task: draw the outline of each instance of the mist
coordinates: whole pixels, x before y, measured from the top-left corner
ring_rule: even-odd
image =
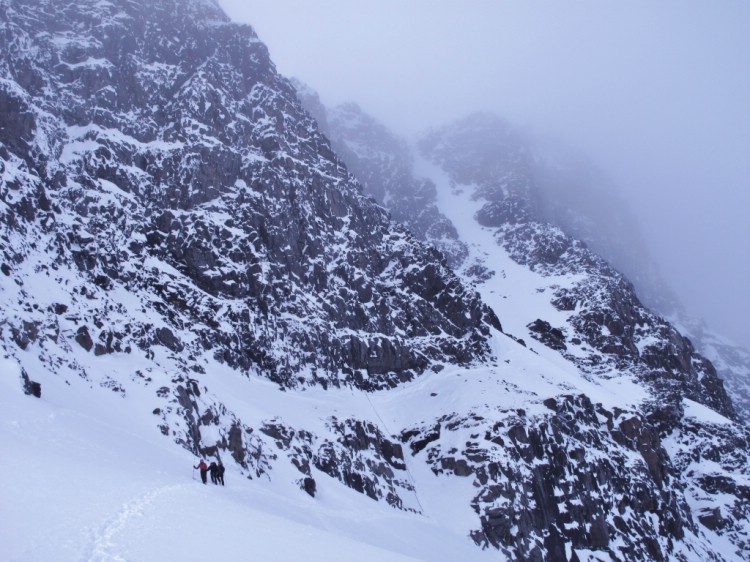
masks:
[[[714,2],[531,2],[396,0],[273,0],[219,0],[232,19],[252,24],[282,74],[300,79],[319,92],[327,106],[352,100],[397,133],[410,137],[478,110],[492,111],[537,135],[555,137],[584,155],[611,178],[635,214],[652,253],[666,279],[690,313],[704,318],[713,329],[750,349],[750,97],[750,4],[741,0]]]

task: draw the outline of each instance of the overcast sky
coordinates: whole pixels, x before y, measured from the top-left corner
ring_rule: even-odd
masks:
[[[603,0],[576,1],[420,0],[218,0],[232,18],[253,25],[282,74],[299,78],[318,91],[326,104],[354,101],[397,133],[412,135],[477,110],[490,110],[540,134],[553,134],[582,152],[612,176],[635,211],[665,276],[689,309],[717,329],[750,349],[750,1],[734,0],[619,2]]]

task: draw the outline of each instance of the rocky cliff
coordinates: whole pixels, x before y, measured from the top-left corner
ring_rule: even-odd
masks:
[[[534,340],[552,350],[589,377],[609,379],[630,375],[649,391],[639,407],[642,417],[619,427],[631,436],[623,441],[616,431],[615,442],[629,442],[642,452],[660,488],[663,476],[688,477],[692,498],[707,498],[713,485],[690,470],[677,473],[661,442],[673,439],[683,447],[704,446],[717,452],[728,445],[724,438],[697,445],[695,432],[683,430],[694,423],[685,412],[686,398],[742,423],[712,363],[697,353],[690,341],[641,302],[631,282],[591,249],[599,248],[632,272],[640,250],[626,211],[594,185],[601,177],[590,170],[584,175],[574,160],[544,158],[507,122],[489,114],[478,114],[432,132],[421,139],[411,174],[436,187],[427,202],[410,199],[414,207],[434,206],[435,212],[457,228],[457,243],[467,250],[454,264],[467,283],[472,283],[505,321],[506,330],[525,345]],[[346,106],[324,111],[334,146],[355,171],[365,169],[369,177],[380,177],[387,189],[369,188],[369,192],[388,207],[405,171],[393,176],[383,164],[384,128],[370,126],[371,118]],[[490,463],[476,463],[487,451],[477,452],[468,442],[461,461],[451,454],[446,460],[435,447],[436,469],[459,466],[459,472],[478,475],[478,487],[494,480],[496,488],[506,479],[501,468]],[[509,532],[520,524],[488,502],[483,520],[484,536],[474,535],[478,542],[500,545],[511,543],[519,550],[518,536]],[[739,488],[735,488],[734,521],[704,515],[712,509],[700,503],[698,521],[742,544],[747,505]],[[517,421],[512,422],[522,440],[513,446],[529,446],[527,460],[549,458],[554,441]],[[652,303],[673,311],[676,306],[656,274],[647,272],[637,279]],[[548,475],[535,475],[538,487],[530,492],[537,506],[553,504],[549,497],[539,497],[541,489],[553,489],[555,480],[564,479],[565,466],[548,466]],[[535,303],[525,309],[506,304],[508,300],[528,302],[528,288],[514,286],[509,267],[498,270],[507,260],[532,274],[523,276],[523,283],[534,283]],[[625,559],[654,559],[664,556],[664,547],[655,547],[644,534],[627,548]],[[696,516],[676,507],[683,501],[681,492],[671,499],[644,500],[652,506],[660,503],[679,528]],[[725,372],[731,372],[730,388],[735,389],[743,371],[738,360],[730,368],[725,352],[713,354]],[[424,439],[440,436],[440,425],[415,430],[419,449]],[[539,515],[538,528],[569,517],[569,507],[563,513]],[[742,488],[747,468],[746,459],[731,480]],[[614,504],[587,507],[586,512],[612,513]],[[462,201],[461,209],[473,209],[473,218],[450,212]],[[608,526],[634,531],[617,516]],[[599,411],[599,421],[616,419],[617,413]],[[491,486],[494,502],[509,494]],[[557,526],[545,539],[554,550]],[[427,239],[426,230],[418,224],[412,230]],[[559,416],[559,401],[549,401],[550,408]],[[741,443],[747,443],[747,432],[738,426]],[[603,208],[613,210],[604,217],[592,213]],[[397,137],[391,133],[391,150],[400,145]],[[592,499],[592,489],[586,488],[584,504]],[[535,317],[535,312],[546,309],[549,317]],[[574,397],[568,396],[563,403],[568,411]],[[368,152],[368,132],[376,141]],[[350,144],[358,147],[354,154],[345,150]],[[588,520],[592,530],[598,525],[595,519]],[[410,189],[402,189],[402,197],[409,197]],[[598,196],[607,205],[591,202]],[[474,505],[481,512],[479,494]],[[308,91],[302,99],[315,99]],[[342,115],[350,115],[342,127]]]
[[[127,327],[113,325],[105,309],[76,319],[75,332],[86,332],[102,352],[159,345],[186,355],[212,353],[241,370],[258,368],[282,385],[352,382],[364,387],[389,385],[421,373],[436,361],[469,363],[489,356],[485,338],[497,321],[472,292],[466,290],[433,252],[390,221],[382,209],[367,201],[300,104],[288,82],[276,74],[265,47],[248,27],[231,24],[213,3],[167,3],[43,3],[31,6],[6,1],[4,9],[3,111],[5,275],[12,280],[31,255],[31,245],[48,247],[51,263],[38,264],[53,284],[61,279],[53,265],[72,265],[76,281],[95,288],[84,298],[107,300],[117,289],[147,295],[156,312],[149,327],[132,320]],[[31,339],[31,330],[10,324],[20,340]],[[56,323],[59,317],[50,311],[39,323]],[[187,338],[174,335],[185,326],[191,335]],[[24,244],[12,243],[17,235],[24,235]]]
[[[0,2],[0,216],[2,343],[6,361],[16,362],[27,400],[56,400],[70,387],[91,397],[113,393],[153,416],[152,431],[176,446],[228,463],[247,478],[276,483],[287,492],[318,497],[321,489],[352,489],[362,501],[381,501],[401,512],[426,516],[511,560],[741,560],[748,552],[748,439],[714,370],[675,329],[642,306],[628,281],[577,240],[540,217],[521,158],[500,134],[495,145],[471,144],[472,130],[497,131],[486,115],[437,132],[423,142],[423,156],[407,156],[403,144],[393,150],[385,132],[376,154],[389,173],[366,167],[370,152],[364,136],[346,146],[361,158],[350,166],[414,232],[396,222],[362,190],[287,81],[278,74],[253,29],[230,22],[212,0]],[[413,179],[411,164],[431,170],[430,180]]]
[[[700,353],[710,359],[729,391],[741,419],[747,415],[747,375],[750,364],[747,351],[711,331],[701,322],[689,315],[660,275],[658,266],[650,256],[631,211],[606,176],[592,165],[562,146],[529,138],[508,122],[490,114],[478,114],[454,125],[449,139],[441,138],[441,131],[433,132],[421,141],[422,148],[431,143],[449,143],[438,149],[452,156],[454,166],[473,165],[474,172],[460,171],[456,185],[477,181],[489,186],[502,184],[513,195],[503,203],[496,196],[490,197],[476,219],[498,223],[535,221],[556,227],[569,238],[578,240],[632,283],[639,299],[647,308],[666,318],[691,340]],[[337,152],[356,176],[361,177],[365,191],[382,204],[418,237],[429,242],[444,253],[450,264],[468,281],[482,281],[488,270],[484,258],[475,256],[470,261],[466,241],[459,236],[454,225],[437,206],[438,194],[429,170],[415,170],[415,149],[352,103],[326,109],[315,92],[305,85],[295,82],[300,99],[322,125]],[[479,191],[472,197],[484,197],[484,191]],[[413,186],[429,186],[420,192]],[[460,176],[473,172],[472,178]]]

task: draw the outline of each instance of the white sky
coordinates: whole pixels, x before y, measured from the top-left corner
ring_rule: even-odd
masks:
[[[633,206],[666,277],[691,311],[706,318],[712,326],[750,348],[750,58],[750,3],[742,0],[701,1],[685,0],[619,2],[600,0],[561,2],[477,0],[218,0],[233,19],[250,23],[267,45],[280,72],[308,82],[328,105],[353,100],[396,132],[408,135],[448,122],[475,110],[491,110],[541,134],[553,134],[585,153],[613,177]]]

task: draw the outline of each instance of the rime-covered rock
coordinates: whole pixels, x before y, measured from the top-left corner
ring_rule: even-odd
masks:
[[[303,108],[291,83],[279,75],[251,27],[231,23],[213,0],[138,0],[31,2],[0,0],[0,294],[2,355],[20,366],[19,385],[42,400],[48,380],[59,393],[72,386],[94,399],[106,392],[147,412],[156,432],[198,455],[232,463],[247,479],[283,479],[309,502],[338,485],[401,510],[429,516],[419,497],[423,490],[450,489],[450,500],[476,514],[468,535],[479,547],[498,549],[511,560],[636,560],[741,560],[748,552],[748,438],[714,369],[674,327],[642,305],[630,283],[544,207],[528,151],[508,122],[483,114],[429,134],[419,155],[350,104],[329,112],[311,107],[320,124]],[[443,204],[452,198],[474,207],[475,235],[489,237],[492,247],[461,240],[462,229]],[[422,179],[411,170],[427,160],[439,177]],[[718,551],[718,537],[736,551]]]
[[[297,99],[290,83],[277,74],[266,49],[249,26],[232,24],[213,2],[63,2],[52,4],[2,3],[4,48],[0,102],[5,107],[2,143],[4,244],[8,271],[31,257],[31,244],[50,247],[47,275],[55,282],[54,262],[71,264],[87,298],[108,301],[114,289],[159,296],[150,304],[160,321],[151,326],[131,322],[131,329],[144,334],[131,342],[143,350],[160,344],[172,351],[211,352],[239,370],[258,369],[282,385],[355,383],[370,388],[392,385],[420,374],[436,360],[469,364],[490,355],[485,339],[498,320],[446,267],[435,253],[390,221],[385,211],[365,198]],[[82,324],[75,339],[86,349],[94,347],[94,334]],[[97,331],[116,332],[106,310],[99,311]],[[34,335],[12,321],[22,344]],[[96,354],[111,352],[111,342],[96,346]],[[11,238],[28,235],[24,247]],[[186,328],[191,334],[182,338],[175,333]]]
[[[474,479],[479,492],[473,504],[483,524],[472,534],[477,543],[502,549],[512,560],[566,559],[566,548],[610,552],[614,559],[655,560],[677,557],[675,544],[702,527],[730,536],[739,549],[745,549],[743,518],[747,502],[737,486],[750,466],[747,447],[738,442],[738,454],[722,489],[736,499],[734,509],[703,510],[697,518],[690,508],[696,498],[712,493],[707,478],[699,479],[668,455],[662,442],[684,432],[685,423],[685,399],[705,405],[730,419],[740,420],[716,370],[679,331],[642,303],[631,282],[591,249],[595,247],[633,272],[642,246],[623,242],[637,240],[626,208],[607,198],[594,184],[605,179],[570,161],[543,162],[530,144],[507,122],[489,114],[478,114],[430,133],[419,142],[419,151],[439,171],[431,176],[440,188],[474,203],[474,220],[491,234],[497,248],[469,251],[457,271],[492,303],[493,295],[504,290],[505,271],[498,271],[503,255],[534,274],[540,301],[550,309],[548,318],[530,317],[521,330],[510,334],[518,343],[530,338],[553,350],[588,376],[606,378],[632,376],[648,389],[648,398],[628,416],[576,400],[576,424],[560,424],[560,404],[571,404],[571,398],[551,398],[543,402],[558,414],[512,424],[506,435],[486,430],[483,441],[476,426],[491,423],[476,413],[457,412],[419,427],[405,429],[401,437],[415,456],[425,455],[436,473]],[[356,146],[356,154],[341,150],[342,157],[356,174],[364,161],[370,165],[365,177],[381,162],[383,126],[366,126],[370,118],[352,117],[342,125],[332,118],[340,109],[325,114],[330,133],[342,147]],[[637,280],[650,302],[671,310],[675,306],[655,273]],[[566,470],[585,483],[573,505],[557,511],[555,493],[561,494],[558,482],[567,478]],[[392,182],[415,183],[413,176],[430,168],[412,165],[412,178],[405,182],[404,162],[398,174],[379,168]],[[721,458],[706,430],[694,441]],[[585,462],[587,453],[597,449],[608,458],[605,465]],[[509,449],[517,451],[513,468],[489,460],[504,457]],[[647,529],[639,521],[648,513],[657,513],[660,522]],[[639,468],[629,467],[630,450],[640,454]],[[631,522],[624,521],[625,501],[631,513],[641,513]],[[450,435],[463,425],[472,434],[458,438]],[[604,217],[588,214],[595,208],[612,210]],[[464,449],[444,445],[458,441],[467,443]],[[506,425],[494,415],[495,431]],[[388,207],[392,200],[374,192]],[[576,468],[564,468],[573,458]],[[436,193],[431,200],[440,209]]]
[[[299,81],[293,81],[301,101],[319,123],[339,156],[362,185],[365,193],[373,198],[390,212],[393,220],[406,226],[418,238],[429,243],[442,252],[451,267],[457,268],[467,259],[467,245],[459,240],[454,226],[438,209],[435,203],[436,192],[434,183],[428,179],[415,176],[412,169],[414,164],[408,144],[364,112],[355,103],[346,103],[331,109],[324,106],[315,92]]]

